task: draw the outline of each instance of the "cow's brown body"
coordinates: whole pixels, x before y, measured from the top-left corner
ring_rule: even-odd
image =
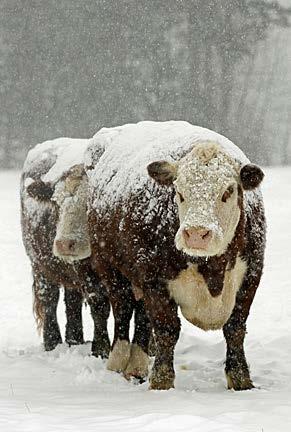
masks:
[[[113,168],[110,176],[104,175],[104,163],[108,164],[105,154],[111,151],[105,148],[103,158],[94,157],[100,150],[92,146],[88,153],[94,164],[89,167],[88,174],[90,178],[91,192],[89,208],[89,225],[91,232],[92,266],[106,284],[114,312],[128,304],[132,295],[130,288],[130,284],[142,292],[146,309],[155,333],[157,352],[150,380],[152,389],[166,389],[173,386],[174,378],[173,357],[180,330],[180,322],[177,312],[177,300],[183,287],[188,284],[191,290],[191,279],[202,281],[210,298],[209,303],[216,301],[225,289],[226,280],[239,265],[244,269],[236,276],[238,285],[234,303],[227,318],[212,322],[209,317],[203,318],[206,322],[200,323],[198,317],[193,317],[193,323],[205,329],[222,328],[227,343],[226,372],[229,388],[240,390],[251,388],[252,384],[244,352],[243,344],[246,328],[246,322],[252,302],[262,274],[265,242],[265,223],[264,212],[260,192],[244,192],[242,187],[238,184],[237,189],[237,204],[240,210],[240,217],[233,236],[226,249],[221,255],[207,256],[190,256],[177,249],[174,239],[179,227],[177,207],[174,201],[175,193],[173,185],[166,178],[162,179],[167,186],[160,186],[148,178],[141,188],[134,185],[132,193],[114,201],[110,195],[106,203],[106,194],[113,188],[112,181],[119,172]],[[178,161],[191,150],[192,145],[188,144],[174,153],[169,150],[169,156]],[[116,340],[128,339],[127,331],[118,333],[117,329]],[[143,350],[147,352],[148,337],[144,336]],[[128,179],[124,175],[124,189],[126,190]],[[95,205],[103,199],[102,206]],[[182,308],[183,298],[179,304]],[[148,162],[154,161],[154,156]],[[171,291],[171,283],[174,287]]]
[[[84,297],[90,306],[94,325],[94,337],[92,347],[93,355],[107,357],[109,352],[109,340],[107,330],[107,320],[110,309],[107,295],[95,273],[91,270],[89,258],[68,263],[53,254],[53,246],[59,217],[58,207],[51,199],[53,186],[47,185],[43,187],[41,199],[29,195],[29,188],[40,181],[41,177],[47,173],[56,160],[43,152],[42,163],[36,161],[31,163],[30,169],[24,170],[21,182],[21,222],[24,246],[31,262],[33,278],[34,310],[39,328],[43,328],[44,346],[46,350],[53,350],[62,340],[57,320],[56,312],[59,296],[59,289],[64,286],[65,292],[66,314],[67,318],[66,333],[66,342],[70,344],[79,344],[84,342],[83,338],[82,317],[81,311]]]

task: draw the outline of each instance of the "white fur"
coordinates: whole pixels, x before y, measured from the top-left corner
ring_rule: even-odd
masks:
[[[131,344],[130,357],[130,359],[125,371],[124,375],[128,378],[132,377],[130,376],[140,377],[142,378],[147,376],[148,374],[149,362],[149,358],[147,354],[143,351],[141,347],[136,344]]]
[[[117,340],[117,341],[114,346],[112,351],[110,353],[107,363],[107,369],[113,371],[120,372],[124,372],[126,369],[130,359],[131,351],[130,343],[128,341],[124,340]]]
[[[206,143],[200,143],[195,146],[193,150],[189,153],[176,164],[177,172],[177,177],[174,184],[177,191],[176,202],[178,206],[180,225],[179,229],[175,237],[175,243],[178,250],[182,250],[190,256],[209,256],[220,255],[226,250],[234,235],[240,216],[240,211],[237,201],[238,197],[237,192],[237,186],[239,169],[239,165],[215,143],[210,142]],[[212,231],[212,237],[205,250],[199,249],[189,249],[184,241],[183,230],[191,228],[204,229]],[[224,203],[221,199],[223,194],[230,185],[233,185],[234,192]],[[184,198],[183,202],[179,199],[179,194]]]
[[[208,287],[203,277],[197,270],[197,265],[190,264],[187,269],[182,271],[175,280],[168,282],[168,289],[171,296],[180,307],[183,315],[190,322],[204,330],[213,330],[222,328],[230,316],[234,306],[237,292],[241,285],[246,269],[246,263],[239,258],[237,258],[234,268],[230,271],[226,271],[224,280],[223,289],[220,295],[216,297],[212,297],[208,289]]]
[[[61,181],[57,184],[55,192],[52,199],[56,201],[59,207],[59,218],[53,249],[54,255],[66,261],[71,262],[89,257],[91,255],[91,251],[88,228],[87,203],[88,182],[86,175],[81,178],[72,178],[68,177],[65,181]],[[76,240],[76,245],[71,255],[64,255],[60,254],[55,243],[58,240]]]
[[[117,340],[109,356],[107,363],[107,369],[113,371],[119,372],[123,372],[125,377],[128,379],[133,376],[138,377],[146,377],[148,374],[149,362],[149,358],[147,354],[136,344],[131,344],[125,340]]]

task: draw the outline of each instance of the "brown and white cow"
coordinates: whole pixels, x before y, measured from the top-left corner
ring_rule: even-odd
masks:
[[[89,181],[89,225],[92,254],[92,265],[107,288],[114,315],[126,316],[126,310],[131,307],[132,297],[131,286],[143,297],[148,315],[155,334],[157,351],[150,379],[150,388],[155,389],[168,389],[174,386],[174,351],[180,330],[180,322],[177,311],[178,305],[185,318],[195,325],[205,330],[223,329],[227,346],[226,363],[226,372],[228,387],[237,390],[249,389],[253,387],[243,348],[248,314],[262,274],[265,243],[265,219],[261,194],[258,188],[264,176],[260,168],[250,163],[244,154],[232,143],[224,137],[212,131],[182,122],[144,122],[111,129],[104,129],[97,133],[85,156]],[[145,364],[148,340],[147,328],[141,323],[140,327],[143,338],[130,346],[128,336],[121,319],[116,325],[116,335],[109,359],[109,369],[123,370],[132,362]]]
[[[92,353],[97,356],[108,357],[110,345],[107,329],[107,321],[110,309],[107,295],[95,273],[91,270],[90,257],[91,252],[88,234],[87,217],[87,195],[88,181],[81,163],[68,168],[71,162],[81,160],[85,145],[84,140],[59,139],[40,144],[30,152],[24,165],[21,183],[21,222],[24,246],[31,262],[33,278],[34,310],[39,329],[43,328],[44,350],[53,350],[62,340],[60,330],[58,325],[56,311],[59,298],[59,290],[62,285],[65,290],[66,315],[67,319],[65,339],[68,344],[83,344],[82,311],[82,304],[84,297],[90,306],[92,316],[94,323],[94,336],[92,346]],[[58,162],[66,154],[75,149],[76,156],[72,159],[68,158],[62,162],[59,170],[61,174],[52,181],[42,181],[55,169]]]

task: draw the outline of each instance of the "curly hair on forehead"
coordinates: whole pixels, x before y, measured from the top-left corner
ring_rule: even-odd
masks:
[[[195,145],[192,151],[191,150],[191,155],[192,155],[198,158],[200,162],[204,163],[208,163],[211,159],[217,157],[218,153],[222,153],[222,150],[218,143],[209,141],[207,142],[199,142],[199,144]]]

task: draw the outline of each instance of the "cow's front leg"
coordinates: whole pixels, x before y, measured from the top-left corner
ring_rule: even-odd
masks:
[[[173,364],[174,360],[174,349],[179,337],[180,329],[180,320],[177,313],[177,305],[169,296],[168,291],[164,288],[148,288],[144,290],[144,298],[146,310],[148,314],[155,334],[156,350],[155,362],[154,363],[150,378],[150,389],[159,390],[166,390],[174,387],[175,372]]]
[[[70,289],[65,287],[65,296],[64,296],[66,308],[66,318],[67,318],[65,339],[69,346],[72,345],[83,344],[84,342],[83,336],[82,313],[83,297],[82,293],[75,288]]]
[[[94,324],[94,335],[92,343],[92,355],[98,357],[104,358],[108,358],[110,350],[110,343],[107,326],[107,322],[109,317],[110,311],[110,306],[108,296],[105,287],[101,283],[94,275],[90,275],[90,279],[88,276],[88,281],[86,290],[87,300],[90,307],[91,314]]]
[[[223,329],[227,347],[226,361],[225,370],[227,381],[228,389],[241,390],[246,390],[250,389],[254,387],[251,379],[247,362],[245,356],[244,349],[245,327],[243,324],[239,325],[230,321],[230,322],[225,325]]]
[[[244,351],[244,342],[246,331],[246,321],[260,280],[261,272],[256,273],[250,271],[245,277],[236,299],[236,303],[232,313],[227,323],[224,325],[223,330],[227,346],[226,363],[225,370],[228,388],[236,390],[247,390],[253,388],[254,386],[250,377],[250,374]]]

